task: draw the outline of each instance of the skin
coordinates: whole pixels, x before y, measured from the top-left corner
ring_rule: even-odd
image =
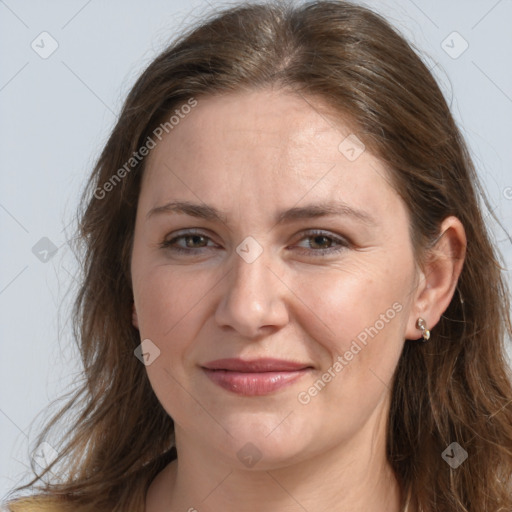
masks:
[[[398,512],[401,491],[385,455],[386,425],[393,375],[405,340],[422,338],[415,321],[421,316],[432,330],[451,300],[462,265],[466,241],[462,225],[455,217],[446,218],[440,230],[444,233],[432,258],[421,270],[414,260],[407,208],[389,182],[389,174],[381,162],[367,150],[352,162],[337,147],[351,131],[345,124],[329,116],[321,100],[300,97],[284,90],[268,89],[198,99],[198,105],[149,154],[138,205],[131,267],[134,296],[133,324],[140,330],[141,340],[150,339],[161,352],[145,369],[160,403],[174,420],[178,457],[155,478],[147,494],[146,512],[240,510],[247,512],[270,510],[277,512],[335,511]],[[229,357],[248,359],[271,357],[307,363],[314,369],[293,384],[264,396],[244,397],[218,387],[205,376],[199,365],[215,359]],[[361,349],[306,405],[297,397],[324,376],[362,331],[376,323],[394,305],[400,309]],[[297,206],[334,201],[363,211],[374,220],[370,223],[349,215],[333,215],[275,223],[276,212]],[[210,205],[224,212],[225,222],[168,212],[149,214],[150,210],[176,200]],[[264,251],[249,264],[235,250],[247,236],[253,237]],[[247,442],[255,446],[262,459],[249,468],[236,454]],[[182,234],[190,228],[207,238],[180,238],[173,244],[190,251],[184,255],[159,245]],[[327,239],[307,233],[319,229]]]

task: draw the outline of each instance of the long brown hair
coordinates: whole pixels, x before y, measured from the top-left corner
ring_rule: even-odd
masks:
[[[129,93],[117,123],[90,178],[80,213],[77,252],[82,255],[83,279],[74,310],[75,331],[84,369],[84,379],[67,403],[40,434],[37,445],[73,410],[77,409],[57,450],[60,456],[39,476],[32,462],[35,478],[17,492],[39,481],[38,493],[59,498],[77,511],[143,511],[146,491],[153,477],[176,457],[173,422],[156,399],[143,365],[133,354],[140,342],[139,333],[131,324],[132,292],[130,278],[130,259],[137,203],[145,159],[127,164],[176,108],[214,94],[279,85],[305,97],[320,96],[342,119],[351,121],[364,145],[389,167],[395,187],[410,211],[410,231],[417,259],[421,261],[438,235],[441,222],[449,215],[456,215],[464,225],[468,241],[466,260],[452,301],[426,344],[407,341],[396,370],[387,433],[388,458],[404,491],[403,509],[442,512],[491,512],[512,511],[512,380],[505,356],[506,333],[512,336],[509,297],[497,254],[484,223],[481,210],[487,205],[466,146],[437,83],[417,53],[381,16],[354,4],[337,0],[295,5],[282,4],[240,5],[216,14],[182,36],[151,63]],[[468,453],[468,460],[454,470],[441,455],[455,441]],[[59,481],[44,481],[49,470],[61,476]]]

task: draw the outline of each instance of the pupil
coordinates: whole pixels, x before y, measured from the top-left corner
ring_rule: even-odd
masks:
[[[189,241],[192,240],[192,245],[194,245],[198,240],[199,238],[199,240],[203,237],[200,235],[194,235],[189,237]]]
[[[320,244],[318,241],[319,239],[324,241],[325,242],[327,241],[327,237],[326,237],[323,235],[319,235],[315,236],[315,244],[322,245],[321,241]]]

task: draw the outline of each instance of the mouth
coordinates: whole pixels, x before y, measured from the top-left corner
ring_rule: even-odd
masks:
[[[314,368],[307,363],[301,363],[283,360],[266,358],[249,361],[238,359],[222,359],[209,362],[201,367],[209,379],[224,389],[237,394],[247,396],[262,396],[281,389],[291,384],[310,372]]]

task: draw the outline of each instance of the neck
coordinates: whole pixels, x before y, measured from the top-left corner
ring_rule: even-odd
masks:
[[[377,419],[368,422],[349,442],[332,447],[313,457],[274,468],[258,470],[256,465],[251,469],[236,469],[215,452],[196,443],[177,427],[176,432],[178,459],[172,462],[155,480],[149,491],[146,512],[209,512],[239,510],[246,512],[259,512],[266,509],[275,512],[303,512],[325,510],[340,512],[400,512],[400,487],[386,457],[385,437],[386,419],[382,411]]]

